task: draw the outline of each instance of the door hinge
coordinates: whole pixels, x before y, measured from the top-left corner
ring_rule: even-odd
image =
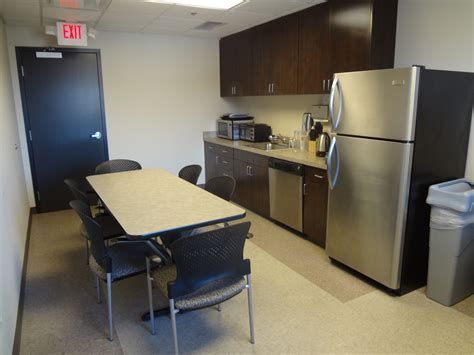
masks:
[[[24,68],[22,64],[21,67],[21,72],[23,78],[25,75]]]
[[[29,130],[29,140],[32,141],[32,132],[33,131]]]
[[[37,200],[40,201],[40,193],[37,189],[36,194],[37,192]]]

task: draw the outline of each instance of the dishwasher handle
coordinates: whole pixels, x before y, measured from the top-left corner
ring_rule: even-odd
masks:
[[[288,173],[294,175],[300,176],[304,176],[304,166],[300,164],[294,163],[288,161],[272,158],[270,158],[268,162],[270,168]]]

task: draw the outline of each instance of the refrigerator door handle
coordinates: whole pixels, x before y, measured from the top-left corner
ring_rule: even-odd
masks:
[[[330,189],[333,190],[337,182],[338,177],[339,175],[340,161],[339,157],[339,153],[337,145],[336,137],[333,137],[331,141],[327,157],[327,173],[329,185]],[[335,153],[336,161],[336,170],[334,175],[332,174],[333,170],[332,159],[333,161],[333,156]]]
[[[329,103],[329,116],[333,129],[337,129],[339,125],[342,114],[343,108],[343,99],[342,90],[339,83],[339,80],[336,76],[332,84],[331,89]],[[339,95],[339,106],[336,120],[334,120],[334,104],[336,89]]]

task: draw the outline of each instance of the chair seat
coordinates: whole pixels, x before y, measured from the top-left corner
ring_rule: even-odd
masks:
[[[182,310],[188,310],[204,308],[221,303],[235,296],[245,289],[247,283],[244,277],[222,279],[208,284],[191,294],[175,299],[175,308]],[[170,265],[159,268],[152,274],[156,285],[163,294],[167,296],[167,283],[176,279],[176,268],[174,265]]]
[[[144,243],[138,243],[134,243],[114,244],[108,247],[108,255],[112,260],[112,280],[115,281],[130,276],[146,272],[145,254],[150,253],[150,248]],[[104,280],[106,280],[106,272],[96,261],[92,254],[89,258],[89,265],[92,271],[99,277]]]

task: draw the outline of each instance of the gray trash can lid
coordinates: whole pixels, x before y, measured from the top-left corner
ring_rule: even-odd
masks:
[[[465,179],[459,179],[430,186],[426,202],[430,205],[452,209],[461,212],[474,212],[474,183]]]

